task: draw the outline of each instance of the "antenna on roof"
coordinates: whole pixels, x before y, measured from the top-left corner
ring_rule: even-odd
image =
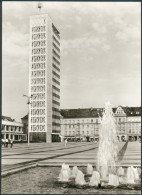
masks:
[[[37,7],[39,14],[41,13],[42,5],[43,4],[39,2],[37,6]]]

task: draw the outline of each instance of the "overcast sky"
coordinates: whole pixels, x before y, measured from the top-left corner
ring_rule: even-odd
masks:
[[[109,100],[114,106],[122,105],[123,106],[141,106],[141,61],[140,63],[141,54],[140,50],[141,46],[141,37],[140,33],[141,27],[141,16],[140,3],[128,2],[80,2],[43,2],[43,12],[48,13],[58,27],[61,34],[61,108],[77,108],[104,107],[104,103]],[[2,2],[3,6],[2,43],[3,54],[2,65],[2,111],[3,115],[10,116],[18,121],[28,112],[27,99],[21,96],[28,93],[28,65],[29,52],[28,48],[29,42],[29,16],[37,13],[37,2]]]

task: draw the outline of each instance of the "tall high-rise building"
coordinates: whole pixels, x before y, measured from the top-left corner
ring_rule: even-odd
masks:
[[[36,15],[30,16],[30,48],[29,53],[30,51],[29,58],[29,96],[31,96],[29,107],[29,132],[46,132],[46,142],[57,141],[59,140],[60,128],[60,115],[59,111],[60,107],[60,34],[56,26],[48,15],[49,14],[45,14],[40,13]]]

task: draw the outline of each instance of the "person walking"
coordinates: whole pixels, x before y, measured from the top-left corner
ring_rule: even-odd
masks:
[[[3,143],[5,148],[6,146],[6,139],[5,138]]]
[[[67,139],[65,139],[65,148],[67,145]]]
[[[1,139],[1,147],[4,145],[5,148],[5,140],[3,139]]]
[[[6,139],[6,147],[8,147],[8,139]]]
[[[13,147],[13,139],[10,140],[11,148]]]

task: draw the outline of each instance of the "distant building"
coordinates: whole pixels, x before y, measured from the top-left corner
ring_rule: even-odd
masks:
[[[80,139],[89,141],[97,139],[98,141],[99,137],[100,120],[99,116],[102,116],[103,108],[91,108],[89,109],[62,109],[61,112],[60,112],[62,116],[61,121],[61,135],[68,138],[74,140],[72,139],[80,140]],[[120,141],[127,140],[127,139],[135,141],[141,139],[141,107],[126,107],[118,106],[117,108],[113,108],[114,117],[115,117],[117,124],[117,132],[118,140]]]
[[[23,133],[23,124],[15,121],[14,119],[11,119],[11,117],[2,116],[1,125],[1,138],[3,139],[7,138],[8,139],[12,139],[18,141],[25,140],[26,142],[27,138],[27,135]]]
[[[28,135],[28,114],[26,115],[22,118],[21,117],[21,121],[23,125],[23,133]]]
[[[32,95],[31,102],[29,105],[29,129],[32,134],[32,140],[34,136],[33,134],[38,132],[45,137],[46,142],[56,141],[60,141],[59,133],[60,135],[60,110],[59,112],[60,106],[60,34],[56,26],[48,15],[49,14],[44,14],[40,13],[36,15],[30,16],[30,42],[29,65],[29,96]]]

